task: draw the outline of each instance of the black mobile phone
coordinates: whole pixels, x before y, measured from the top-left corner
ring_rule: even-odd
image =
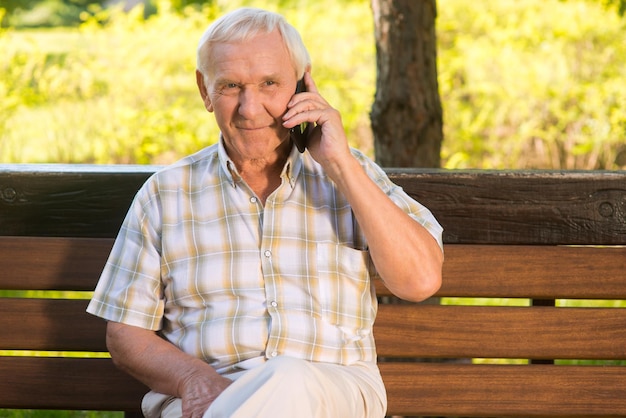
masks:
[[[290,134],[291,138],[300,153],[303,153],[305,149],[308,135],[308,123],[304,122],[290,129]],[[295,94],[306,91],[304,83],[304,77],[298,81],[296,88]]]

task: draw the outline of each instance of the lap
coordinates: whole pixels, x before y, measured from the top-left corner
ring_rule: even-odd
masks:
[[[372,364],[361,364],[350,366],[322,363],[316,363],[285,357],[280,357],[266,362],[263,366],[250,370],[232,384],[211,406],[204,418],[231,417],[304,417],[317,418],[353,416],[366,417],[383,417],[386,409],[386,403],[384,387],[376,366]]]
[[[315,363],[288,357],[277,357],[255,368],[229,376],[235,381],[214,402],[205,414],[204,418],[227,417],[231,418],[266,417],[278,418],[283,417],[324,418],[335,416],[383,417],[386,410],[386,398],[384,386],[376,365],[369,363],[360,363],[349,366],[324,363]],[[170,398],[163,405],[162,416],[168,418],[180,418],[181,404],[180,399]]]

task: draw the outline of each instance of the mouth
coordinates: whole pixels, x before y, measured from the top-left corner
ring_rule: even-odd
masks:
[[[245,131],[256,131],[270,128],[270,126],[268,125],[248,126],[249,125],[239,125],[241,126],[237,126],[237,129]]]

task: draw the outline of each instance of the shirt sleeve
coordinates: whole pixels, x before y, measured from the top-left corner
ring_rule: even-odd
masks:
[[[424,206],[412,198],[399,186],[392,182],[382,168],[368,158],[358,150],[353,150],[353,155],[358,159],[368,175],[386,194],[393,202],[412,218],[425,228],[435,239],[443,252],[443,241],[442,239],[443,229],[429,209]]]
[[[87,309],[87,312],[105,319],[156,331],[161,328],[164,308],[164,303],[161,274],[160,237],[160,206],[154,178],[151,178],[138,192],[127,214]]]

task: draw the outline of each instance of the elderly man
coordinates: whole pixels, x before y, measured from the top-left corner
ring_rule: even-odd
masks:
[[[349,148],[339,113],[324,100],[313,81],[309,56],[297,31],[278,14],[256,9],[239,9],[215,21],[201,38],[198,49],[197,84],[206,109],[214,115],[221,132],[220,141],[154,174],[139,191],[125,220],[87,311],[107,320],[107,344],[115,364],[151,388],[142,405],[146,417],[383,417],[386,410],[386,392],[376,364],[376,354],[372,330],[377,308],[372,278],[380,276],[391,291],[405,300],[418,301],[430,296],[440,287],[442,259],[441,228],[430,212],[389,181],[382,170],[358,151]],[[294,145],[289,132],[308,122],[305,152],[300,153]],[[298,80],[303,80],[304,91],[294,94]]]

